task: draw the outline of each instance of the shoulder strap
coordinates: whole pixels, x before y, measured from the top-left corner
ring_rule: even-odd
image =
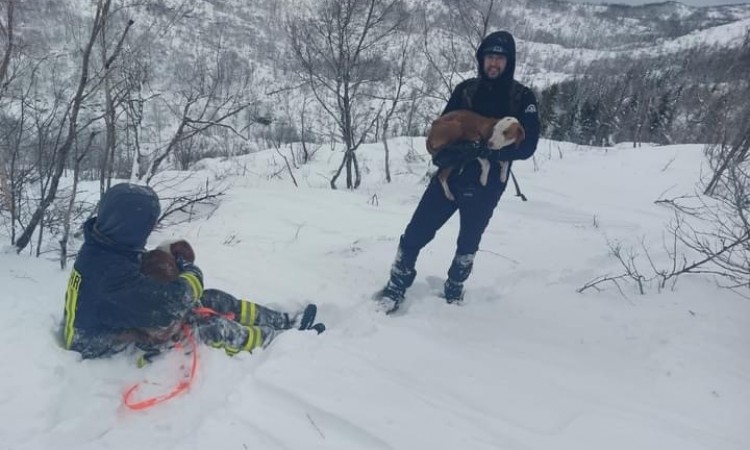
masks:
[[[514,80],[513,80],[510,91],[509,110],[513,116],[518,117],[522,114],[521,107],[522,109],[522,99],[524,91],[523,86]]]

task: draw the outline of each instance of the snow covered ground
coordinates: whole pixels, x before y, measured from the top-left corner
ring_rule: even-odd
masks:
[[[268,349],[231,358],[218,351],[201,347],[198,377],[187,394],[140,413],[123,408],[120,395],[132,383],[171,374],[180,359],[166,358],[140,370],[129,355],[87,362],[56,346],[55,334],[63,313],[63,295],[68,275],[54,261],[0,253],[3,306],[0,329],[0,449],[366,449],[745,450],[750,448],[750,302],[701,278],[682,278],[674,291],[639,295],[628,285],[625,298],[615,289],[577,294],[576,289],[598,275],[620,272],[617,261],[609,255],[608,241],[638,248],[643,239],[658,256],[669,211],[652,202],[660,197],[691,193],[702,164],[700,146],[586,148],[543,140],[534,162],[520,162],[515,168],[528,202],[522,202],[507,190],[484,237],[463,307],[447,305],[435,295],[452,257],[458,223],[454,217],[419,257],[417,282],[408,293],[403,312],[391,318],[375,313],[369,298],[385,282],[398,239],[423,190],[428,161],[405,163],[404,156],[411,146],[423,154],[424,140],[403,138],[392,142],[394,184],[383,183],[381,145],[362,147],[363,187],[356,192],[326,189],[329,173],[338,163],[341,154],[321,149],[314,162],[294,172],[301,187],[295,188],[286,174],[268,179],[267,172],[281,169],[279,156],[270,150],[231,161],[204,161],[196,178],[223,174],[229,188],[219,208],[208,217],[158,231],[149,243],[184,236],[194,245],[207,285],[288,310],[316,301],[329,330],[321,335],[293,330],[280,336]]]

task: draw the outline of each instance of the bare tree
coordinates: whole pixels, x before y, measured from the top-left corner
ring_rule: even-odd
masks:
[[[421,94],[425,96],[444,103],[447,102],[455,86],[464,79],[459,75],[473,64],[473,59],[462,43],[458,42],[457,36],[449,30],[434,26],[424,11],[421,16],[421,52],[426,62],[425,67],[421,74],[422,85]]]
[[[49,139],[53,130],[51,125],[54,121],[61,102],[59,96],[53,95],[54,100],[50,102],[38,102],[38,90],[41,90],[38,72],[48,58],[43,58],[24,71],[24,75],[16,88],[16,98],[10,102],[14,107],[15,114],[4,115],[2,140],[4,145],[2,166],[7,176],[8,189],[6,198],[10,219],[10,232],[11,244],[16,241],[17,227],[24,227],[25,209],[29,203],[23,197],[28,194],[27,187],[38,181],[37,168],[33,160],[34,150],[37,142]]]
[[[489,32],[492,23],[495,18],[496,9],[495,0],[443,0],[443,3],[448,7],[449,11],[448,15],[451,20],[450,29],[465,42],[463,43],[476,51],[480,43]]]
[[[81,67],[76,90],[66,109],[67,128],[64,137],[54,149],[54,158],[51,165],[53,168],[51,181],[48,189],[41,199],[24,230],[15,243],[16,251],[20,253],[28,244],[34,232],[42,221],[45,213],[55,199],[57,194],[60,179],[66,166],[70,152],[81,128],[78,122],[79,114],[84,103],[100,86],[101,74],[94,81],[90,77],[90,61],[94,45],[102,29],[111,5],[111,0],[98,0],[89,36],[82,51]],[[120,44],[134,22],[129,21],[121,33]],[[104,68],[108,67],[118,55],[119,51],[114,51],[105,63]]]
[[[117,136],[116,131],[117,112],[116,108],[119,101],[115,96],[112,78],[113,76],[109,52],[110,52],[107,34],[109,30],[109,24],[114,18],[109,14],[105,14],[102,19],[101,30],[99,34],[99,38],[101,54],[101,60],[104,66],[103,81],[105,134],[105,144],[102,152],[100,170],[100,194],[102,196],[111,183],[113,162],[115,157],[116,141]],[[122,34],[114,50],[119,52],[122,47],[126,34]]]
[[[744,175],[740,169],[747,166],[750,156],[749,142],[750,138],[750,107],[747,102],[747,95],[750,95],[750,83],[745,76],[750,70],[750,29],[748,29],[742,46],[732,63],[726,70],[729,78],[740,80],[732,85],[732,89],[714,101],[726,115],[718,122],[718,126],[713,135],[714,143],[705,150],[712,165],[713,173],[703,192],[708,195],[713,195],[721,184],[728,186],[743,186],[742,181],[734,179]],[[716,90],[721,89],[717,85]]]
[[[750,108],[746,99],[750,97],[750,83],[745,75],[750,71],[750,32],[749,28],[737,57],[726,70],[728,78],[737,80],[728,95],[720,99],[721,110],[727,113],[715,135],[716,142],[707,146],[705,151],[713,171],[704,189],[704,194],[710,196],[714,203],[705,206],[690,216],[714,224],[710,232],[703,230],[680,233],[680,237],[686,245],[702,254],[714,266],[720,268],[724,278],[730,280],[728,287],[735,289],[744,288],[746,293],[750,286]]]
[[[401,28],[407,17],[405,6],[401,0],[323,0],[315,10],[306,11],[306,15],[289,20],[287,26],[292,52],[301,69],[299,73],[324,111],[335,123],[345,148],[342,162],[330,182],[331,188],[336,189],[336,181],[346,166],[346,187],[355,190],[362,181],[355,152],[372,131],[383,106],[382,102],[373,103],[372,96],[374,88],[387,77],[386,64],[382,61],[390,38]]]
[[[66,269],[68,257],[68,245],[74,210],[75,210],[78,190],[79,177],[81,162],[87,155],[92,147],[93,142],[96,135],[96,132],[91,132],[83,149],[79,149],[78,141],[74,147],[73,164],[73,181],[66,209],[63,213],[62,224],[62,235],[59,242],[60,248],[60,266],[62,270]]]
[[[300,110],[300,126],[299,124],[300,132],[300,138],[302,150],[302,163],[305,164],[309,162],[311,158],[312,154],[308,148],[308,133],[306,128],[307,106],[309,101],[308,97],[305,96],[303,100],[301,109]]]
[[[160,165],[183,144],[215,127],[220,127],[230,131],[242,139],[247,139],[230,121],[254,104],[254,98],[250,97],[251,68],[237,60],[236,55],[232,52],[219,48],[215,53],[199,57],[196,61],[184,64],[180,67],[178,101],[173,104],[164,98],[165,105],[177,119],[178,122],[174,132],[166,145],[155,149],[150,156],[150,165],[140,172],[140,178],[150,182]]]
[[[7,0],[5,7],[6,9],[6,15],[5,22],[0,21],[0,38],[4,41],[2,61],[0,63],[0,98],[1,100],[9,82],[8,71],[14,50],[14,32],[13,28],[14,22],[14,0]],[[13,207],[12,198],[6,168],[6,160],[5,155],[0,154],[0,196],[2,196],[2,202],[6,209],[11,211]]]
[[[125,61],[120,70],[121,80],[124,85],[123,92],[123,102],[125,109],[125,138],[127,146],[132,152],[130,178],[133,182],[138,177],[140,164],[146,162],[148,156],[141,147],[141,140],[144,117],[145,104],[155,96],[145,94],[146,86],[151,70],[149,65],[139,53],[135,52],[125,52]]]
[[[393,92],[393,95],[386,100],[390,102],[390,105],[383,114],[382,139],[385,151],[384,166],[386,177],[388,183],[392,182],[390,170],[390,150],[388,144],[388,140],[391,120],[399,105],[404,99],[404,95],[409,57],[412,49],[410,34],[405,34],[402,39],[400,52],[394,68],[394,74],[390,77],[394,82],[395,87],[389,87],[388,91]]]
[[[741,48],[732,51],[735,57],[729,66],[724,66],[725,73],[717,72],[715,76],[718,80],[713,88],[713,101],[700,106],[703,110],[693,124],[711,131],[704,134],[704,138],[713,141],[704,148],[711,170],[702,186],[702,193],[695,196],[661,200],[657,202],[673,209],[675,216],[668,227],[670,242],[663,247],[670,264],[660,268],[643,245],[645,261],[650,268],[650,275],[645,275],[637,269],[635,258],[623,258],[621,253],[613,252],[626,270],[620,275],[599,277],[586,284],[580,291],[611,282],[617,285],[622,280],[636,281],[640,289],[652,282],[660,289],[677,282],[678,277],[689,274],[709,275],[716,278],[721,286],[731,289],[746,297],[750,297],[750,107],[746,100],[750,95],[750,83],[745,75],[750,71],[750,31]],[[653,93],[680,95],[684,85],[672,84],[665,85],[660,81],[681,73],[681,69],[671,74],[668,67],[661,67],[658,76],[638,70],[638,81],[627,82],[634,94],[643,89],[650,97],[659,98]],[[648,110],[659,112],[659,108],[646,108],[647,101],[632,107],[635,112],[628,123],[634,130],[653,136],[654,129],[648,126],[654,119],[648,117]],[[731,89],[727,89],[724,80],[732,80]],[[712,55],[696,55],[703,59]]]

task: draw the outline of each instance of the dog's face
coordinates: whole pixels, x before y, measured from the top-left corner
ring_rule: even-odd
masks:
[[[179,272],[174,256],[171,254],[159,249],[154,249],[142,255],[140,272],[143,274],[159,281],[166,282],[174,281],[178,278]]]
[[[504,117],[497,122],[493,128],[492,134],[488,142],[489,148],[495,150],[500,149],[506,146],[514,143],[518,146],[525,138],[525,133],[523,128],[517,119],[513,117]]]

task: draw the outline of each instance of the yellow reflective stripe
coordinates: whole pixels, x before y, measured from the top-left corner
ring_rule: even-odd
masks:
[[[256,327],[247,327],[249,333],[247,341],[242,350],[250,351],[255,348],[262,344],[261,339],[262,337],[260,328]]]
[[[262,345],[262,336],[260,328],[256,327],[245,327],[248,332],[248,337],[246,343],[240,348],[235,348],[230,346],[225,342],[213,342],[209,344],[214,348],[219,349],[224,349],[227,355],[233,356],[242,351],[247,351],[249,352]]]
[[[70,276],[66,291],[65,310],[64,343],[66,348],[70,350],[75,333],[75,319],[78,295],[81,281],[81,275],[77,270],[73,269]]]
[[[240,317],[239,322],[242,324],[247,324],[247,310],[248,302],[241,300],[240,303],[241,303],[240,312]]]
[[[193,292],[194,297],[196,300],[202,298],[203,288],[198,278],[194,274],[187,272],[183,272],[179,276],[187,281],[190,287]]]
[[[257,308],[255,303],[241,299],[240,316],[239,322],[244,325],[254,325],[257,312]]]

